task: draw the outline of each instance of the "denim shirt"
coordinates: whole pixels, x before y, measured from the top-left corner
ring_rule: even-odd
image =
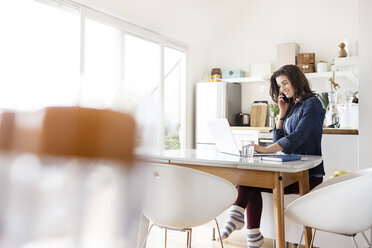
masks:
[[[320,100],[316,97],[313,97],[297,102],[288,110],[288,113],[283,122],[283,128],[278,129],[274,127],[273,141],[280,145],[283,149],[283,153],[290,154],[315,155],[322,155],[321,142],[323,131],[324,111]],[[318,177],[325,175],[323,163],[322,161],[319,165],[309,170],[309,177],[315,176]]]

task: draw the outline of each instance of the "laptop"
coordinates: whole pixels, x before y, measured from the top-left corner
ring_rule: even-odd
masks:
[[[209,120],[208,123],[211,133],[214,138],[216,145],[218,151],[224,153],[240,156],[241,156],[241,151],[238,147],[234,138],[229,124],[227,120],[228,119],[216,119],[212,120]]]
[[[227,120],[228,119],[215,119],[213,120],[209,120],[208,123],[211,133],[214,138],[216,145],[217,151],[228,154],[239,156],[241,156],[241,151],[236,143],[235,139],[234,138],[229,124]],[[258,153],[254,152],[254,156],[271,155],[279,154],[277,153]]]

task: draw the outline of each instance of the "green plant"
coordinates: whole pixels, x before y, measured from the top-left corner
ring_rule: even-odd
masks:
[[[164,148],[165,150],[169,150],[180,149],[180,142],[179,138],[180,124],[177,124],[176,128],[177,129],[170,132],[167,129],[166,134],[164,137]]]
[[[329,104],[328,93],[329,92],[323,92],[319,94],[318,93],[318,97],[321,102],[322,105],[324,109],[324,111],[326,111]]]
[[[277,115],[279,115],[280,110],[278,105],[276,104],[269,104],[269,107],[272,112],[275,118]]]

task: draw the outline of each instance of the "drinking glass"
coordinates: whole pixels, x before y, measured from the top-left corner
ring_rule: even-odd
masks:
[[[248,158],[253,158],[254,148],[254,141],[252,140],[244,140],[240,142],[242,143],[241,149],[242,151],[242,156]]]

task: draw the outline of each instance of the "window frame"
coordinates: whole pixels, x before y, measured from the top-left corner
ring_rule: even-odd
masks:
[[[85,56],[85,22],[87,18],[106,24],[118,29],[119,35],[120,48],[124,48],[124,39],[122,37],[128,34],[160,45],[160,83],[159,87],[160,91],[160,103],[161,115],[160,132],[158,135],[157,150],[164,150],[164,136],[165,134],[164,111],[164,48],[167,47],[185,53],[185,76],[183,85],[180,85],[180,116],[181,130],[179,131],[181,148],[185,148],[187,145],[186,137],[187,127],[187,99],[188,63],[188,50],[186,45],[180,42],[135,24],[129,22],[121,18],[75,2],[67,0],[33,0],[49,5],[62,8],[72,8],[79,11],[80,17],[80,83],[77,104],[79,105],[82,98],[82,76],[85,70],[84,60]],[[125,75],[124,71],[124,66],[121,66],[119,73],[119,81],[123,80]],[[122,64],[125,54],[124,49],[120,49],[120,61]]]

